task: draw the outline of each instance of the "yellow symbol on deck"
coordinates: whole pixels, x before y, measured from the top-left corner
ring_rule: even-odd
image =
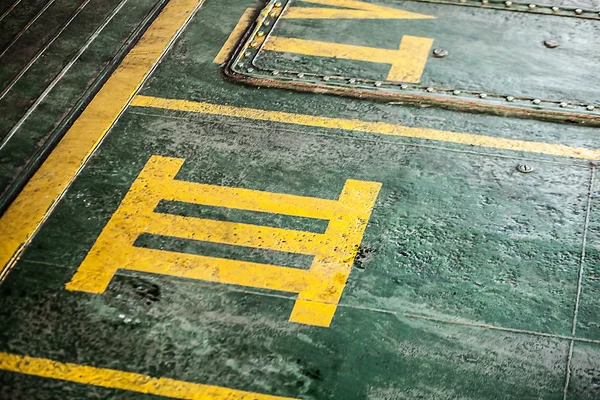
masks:
[[[72,279],[66,286],[68,290],[103,293],[118,269],[122,269],[296,293],[298,296],[289,320],[293,322],[326,327],[330,325],[343,290],[380,188],[381,183],[347,180],[338,200],[332,200],[209,185],[178,180],[174,179],[183,164],[183,159],[152,156],[133,184]],[[135,247],[134,243],[141,233],[313,255],[313,260],[309,270],[146,248]],[[328,220],[328,227],[323,234],[270,227],[158,213],[154,211],[161,200],[185,202],[189,203]]]
[[[386,79],[392,81],[399,81],[411,83],[418,83],[422,75],[434,40],[430,38],[403,35],[398,49],[386,49],[293,38],[270,36],[264,43],[263,50],[274,51],[314,56],[328,57],[377,63],[392,64]],[[434,16],[410,12],[354,0],[302,0],[306,2],[346,8],[301,7],[291,7],[282,14],[281,18],[292,19],[434,19]],[[247,9],[214,60],[215,63],[224,63],[251,22],[253,13],[252,9]]]
[[[391,68],[387,76],[387,80],[415,83],[419,82],[427,60],[429,52],[433,43],[433,39],[404,35],[402,39],[398,50],[393,50],[359,46],[300,39],[280,37],[271,37],[265,43],[263,49],[268,50],[298,54],[346,59],[379,63],[391,64]]]
[[[361,1],[351,0],[301,0],[305,2],[337,7],[342,7],[347,9],[341,9],[317,7],[290,7],[282,16],[282,18],[295,19],[431,19],[436,17],[427,15],[376,5]]]

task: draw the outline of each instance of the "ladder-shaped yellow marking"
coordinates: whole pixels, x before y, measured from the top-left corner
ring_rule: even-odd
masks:
[[[157,378],[135,373],[110,369],[67,363],[41,358],[17,355],[0,352],[0,370],[8,371],[41,377],[97,386],[102,387],[129,391],[178,399],[209,400],[293,400],[293,399],[238,390],[165,378]]]
[[[333,57],[345,59],[390,64],[392,65],[386,80],[415,83],[419,82],[424,69],[434,40],[429,38],[409,36],[405,35],[402,39],[398,50],[385,49],[326,42],[292,38],[278,37],[271,37],[266,40],[263,49],[267,50],[324,57]]]
[[[297,293],[298,297],[289,320],[293,322],[328,327],[332,320],[380,188],[381,183],[347,180],[338,201],[217,186],[174,180],[183,163],[183,159],[152,156],[109,221],[72,279],[66,286],[68,290],[103,293],[118,269],[130,270],[266,289]],[[175,237],[209,242],[315,255],[309,270],[137,247],[133,243],[143,233]],[[262,226],[164,214],[153,212],[161,200],[173,201],[330,220],[325,233],[321,234]]]

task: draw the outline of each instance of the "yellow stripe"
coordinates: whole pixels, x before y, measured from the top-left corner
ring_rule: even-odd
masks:
[[[549,143],[529,141],[447,131],[425,128],[409,127],[381,122],[372,122],[325,117],[231,106],[210,104],[210,103],[142,96],[136,96],[132,101],[132,106],[157,108],[216,115],[244,118],[256,120],[286,123],[325,128],[348,130],[423,139],[476,146],[535,153],[592,160],[600,160],[600,150]]]
[[[103,368],[99,368],[68,363],[63,363],[47,359],[16,355],[0,352],[0,369],[35,376],[103,387],[107,388],[124,390],[179,399],[246,400],[294,400],[290,398],[260,394],[220,387],[187,382],[166,378],[154,378],[140,374]]]
[[[200,5],[203,0],[171,0],[87,107],[55,149],[0,219],[0,268],[4,267],[0,274],[0,281],[14,263],[22,250],[53,209],[66,190],[127,105],[153,68],[165,52],[178,33]]]
[[[244,33],[252,21],[254,10],[250,8],[247,8],[232,31],[230,35],[213,61],[214,63],[221,64],[228,60],[235,47],[241,39]]]

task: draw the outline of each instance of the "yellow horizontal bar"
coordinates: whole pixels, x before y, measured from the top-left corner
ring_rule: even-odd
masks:
[[[236,209],[319,219],[331,219],[342,213],[349,213],[353,211],[343,204],[335,200],[266,192],[256,190],[203,184],[199,183],[175,180],[171,180],[159,189],[163,199],[217,207],[231,208]]]
[[[147,218],[132,215],[131,219],[135,219],[139,233],[144,233],[217,243],[303,254],[320,254],[325,246],[324,235],[315,233],[263,226],[182,216],[167,214],[153,213]]]
[[[155,378],[140,374],[110,369],[79,365],[70,363],[63,363],[47,359],[23,356],[0,352],[0,370],[9,371],[24,374],[114,389],[118,389],[146,394],[168,397],[176,399],[213,400],[294,400],[290,398],[253,393],[221,387],[181,381],[168,378]]]
[[[307,290],[311,287],[319,288],[323,286],[318,279],[320,277],[313,277],[309,270],[243,261],[174,252],[154,249],[135,247],[125,265],[120,266],[124,269],[142,272],[165,275],[211,282],[287,292],[298,293]]]
[[[591,160],[600,160],[600,150],[549,143],[528,141],[481,135],[415,127],[410,127],[382,122],[371,122],[282,112],[223,105],[218,105],[202,102],[161,98],[146,96],[135,96],[131,104],[132,106],[157,108],[181,111],[235,117],[266,121],[294,124],[325,128],[349,130],[363,132],[423,139],[468,145],[527,152]]]

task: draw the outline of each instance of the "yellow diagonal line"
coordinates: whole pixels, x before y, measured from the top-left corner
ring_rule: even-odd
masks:
[[[231,400],[294,400],[290,398],[253,393],[221,387],[188,382],[165,378],[155,378],[140,374],[116,370],[59,362],[47,359],[16,355],[0,352],[0,370],[8,371],[41,377],[97,386],[168,397],[176,399]]]
[[[179,32],[200,5],[203,0],[171,0],[155,20],[68,131],[61,141],[0,219],[0,281],[15,262],[22,250],[53,209],[93,152],[113,125],[150,72],[160,59]]]
[[[325,128],[338,129],[415,138],[493,148],[544,154],[556,156],[595,160],[600,160],[600,149],[593,149],[569,146],[551,143],[528,141],[481,135],[415,127],[410,127],[382,122],[373,122],[317,116],[222,105],[191,101],[143,96],[136,96],[131,103],[132,106],[157,108],[198,113],[218,115],[266,121],[286,123]]]

